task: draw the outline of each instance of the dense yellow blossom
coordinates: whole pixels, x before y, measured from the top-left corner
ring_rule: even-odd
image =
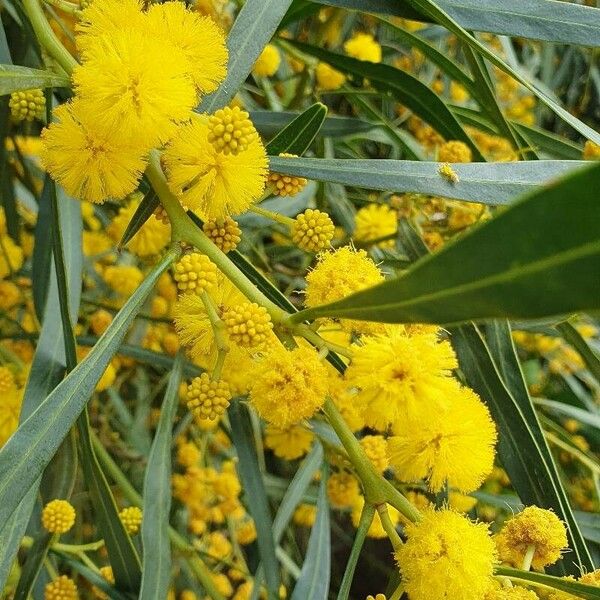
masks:
[[[358,210],[355,219],[355,229],[353,233],[353,237],[357,242],[366,243],[375,241],[396,234],[398,225],[396,213],[389,206],[382,204],[374,204],[372,203]],[[395,244],[395,239],[388,239],[390,240],[380,241],[376,245],[383,248],[393,248]]]
[[[2,396],[2,404],[0,408],[0,449],[17,428],[19,421],[23,392],[12,386],[4,392]]]
[[[378,63],[382,61],[382,52],[381,47],[371,34],[361,33],[356,33],[352,38],[345,42],[344,49],[348,55],[363,61]]]
[[[219,249],[225,253],[235,250],[241,239],[241,231],[236,221],[228,216],[205,220],[203,227],[203,231]]]
[[[315,209],[308,209],[297,216],[291,229],[292,239],[295,245],[303,250],[311,252],[318,252],[328,248],[333,238],[335,229],[332,221],[328,214]]]
[[[215,264],[205,255],[194,252],[183,256],[173,265],[174,279],[176,281],[178,290],[183,293],[195,293],[199,295],[214,286],[217,282],[217,270]]]
[[[472,151],[464,142],[454,140],[443,143],[438,150],[438,161],[446,163],[467,163],[472,161]]]
[[[73,580],[65,575],[62,575],[45,585],[44,590],[44,600],[78,600],[79,596],[76,584]]]
[[[319,62],[315,69],[315,75],[317,84],[319,88],[325,91],[330,91],[339,89],[346,81],[346,76],[342,73],[324,62]]]
[[[354,475],[346,471],[343,471],[330,475],[327,482],[327,492],[330,503],[335,508],[347,508],[354,505],[360,495],[360,489],[358,481]]]
[[[22,247],[16,244],[14,240],[7,234],[0,234],[0,279],[8,276],[17,271],[22,267],[24,260],[24,253]]]
[[[257,305],[256,303],[244,302],[228,309],[223,315],[223,322],[228,333],[230,339],[241,347],[257,349],[263,347],[266,342],[269,338],[273,326],[271,320],[270,316],[265,307]]]
[[[253,73],[260,77],[269,77],[275,74],[279,67],[281,61],[281,57],[277,48],[271,44],[267,44],[264,48],[253,66]]]
[[[303,425],[293,425],[286,428],[282,428],[269,424],[265,430],[265,446],[273,451],[275,455],[286,460],[294,460],[301,457],[308,452],[312,444],[315,435]]]
[[[41,519],[43,527],[49,532],[54,533],[61,534],[65,533],[71,529],[75,522],[76,514],[74,507],[66,500],[55,499],[46,504],[42,510]]]
[[[134,535],[139,532],[143,516],[142,510],[139,507],[133,506],[122,509],[119,513],[119,517],[125,528],[130,535]]]
[[[39,89],[33,89],[29,90],[23,90],[14,92],[10,95],[9,106],[13,118],[17,121],[32,121],[35,119],[42,119],[45,114],[46,100],[43,90]]]
[[[131,265],[116,265],[107,267],[104,272],[103,277],[106,283],[112,288],[114,292],[122,296],[129,297],[137,288],[143,280],[143,275],[138,267]]]

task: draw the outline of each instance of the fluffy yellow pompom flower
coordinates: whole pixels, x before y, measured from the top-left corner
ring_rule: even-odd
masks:
[[[503,587],[499,585],[495,585],[491,590],[489,590],[485,596],[484,600],[539,600],[538,595],[534,592],[518,586],[508,587]]]
[[[451,599],[470,600],[481,600],[490,586],[496,557],[495,547],[486,524],[474,523],[461,515],[450,510],[433,511],[429,510],[424,513],[421,522],[408,524],[405,529],[408,540],[395,554],[402,573],[402,581],[411,600],[446,600]]]
[[[227,253],[235,249],[241,240],[241,230],[235,220],[228,216],[206,220],[203,224],[203,231],[220,250]]]
[[[199,253],[194,252],[183,256],[173,267],[174,273],[173,277],[177,284],[178,290],[185,293],[195,293],[200,294],[215,285],[217,281],[217,268],[207,256]]]
[[[467,163],[472,161],[472,151],[464,142],[453,140],[441,144],[438,153],[438,159],[440,162],[451,163]]]
[[[113,571],[111,566],[104,566],[99,569],[100,574],[107,583],[111,585],[115,585],[115,580]],[[107,600],[108,596],[103,591],[98,588],[94,586],[92,590],[95,596],[101,600]]]
[[[78,600],[79,596],[76,584],[72,579],[65,575],[62,575],[46,585],[44,589],[44,600]]]
[[[165,167],[170,188],[180,199],[183,204],[196,212],[204,219],[218,218],[243,213],[260,198],[264,190],[266,180],[268,163],[265,149],[258,136],[251,141],[246,150],[235,155],[220,153],[209,140],[210,128],[207,115],[194,115],[189,123],[179,128],[177,133],[163,154],[163,163]]]
[[[365,405],[365,420],[368,425],[382,431],[408,415],[414,414],[421,406],[429,402],[432,410],[436,410],[440,393],[447,389],[447,381],[451,372],[458,364],[454,353],[448,341],[440,341],[435,333],[424,332],[407,335],[401,328],[388,328],[388,333],[365,338],[362,343],[353,346],[353,359],[346,373],[346,379],[349,385],[359,389],[358,400]]]
[[[330,91],[339,89],[346,81],[346,76],[326,63],[320,62],[316,66],[315,71],[316,81],[319,88],[325,91]]]
[[[568,542],[564,523],[551,511],[534,506],[530,506],[507,521],[501,531],[496,537],[496,542],[501,559],[520,568],[527,553],[533,551],[531,566],[536,569],[541,569],[546,566],[553,564],[560,559],[562,551],[567,548]]]
[[[142,510],[138,507],[133,506],[122,509],[119,513],[119,517],[125,528],[130,535],[134,535],[139,532],[143,517]]]
[[[103,277],[104,281],[118,294],[125,297],[130,297],[143,280],[143,274],[135,265],[111,265],[104,270]]]
[[[186,395],[187,405],[188,409],[201,419],[215,420],[223,414],[229,405],[231,399],[231,395],[228,384],[223,380],[213,381],[207,373],[203,373],[199,377],[195,377],[187,387]]]
[[[269,352],[258,362],[254,372],[255,380],[250,392],[250,402],[266,421],[282,428],[289,427],[313,416],[318,409],[323,405],[327,391],[327,371],[312,348],[302,347],[289,351],[278,345],[273,345]]]
[[[270,172],[268,178],[269,183],[272,187],[272,193],[283,197],[288,196],[293,196],[299,193],[307,184],[307,179],[301,177],[288,175],[276,172]],[[297,157],[297,155],[286,153],[281,153],[279,156],[283,158],[290,158]]]
[[[442,393],[444,404],[439,403],[432,409],[428,407],[412,411],[396,426],[397,434],[388,440],[391,465],[395,467],[398,478],[404,481],[413,481],[426,478],[432,491],[440,491],[446,483],[451,487],[466,493],[472,492],[480,486],[492,470],[495,455],[496,429],[487,408],[474,392],[450,379]]]
[[[43,527],[49,532],[61,534],[65,533],[71,529],[75,522],[76,514],[74,507],[66,500],[55,499],[46,504],[42,510],[41,519]]]
[[[43,166],[57,182],[63,186],[69,195],[79,199],[97,203],[101,203],[108,199],[121,199],[135,190],[146,165],[142,152],[129,142],[117,139],[109,132],[99,129],[95,112],[76,100],[60,106],[53,111],[57,120],[42,132],[43,147],[40,156]]]
[[[294,523],[300,526],[307,527],[311,527],[314,525],[316,518],[316,506],[309,504],[300,504],[297,508],[294,513],[293,518]]]
[[[8,234],[0,234],[0,278],[4,278],[17,271],[22,267],[24,258],[23,249],[15,243],[13,239]]]
[[[275,74],[280,65],[281,59],[278,49],[273,44],[267,44],[260,54],[253,67],[252,71],[256,76],[265,77],[269,77]]]
[[[73,80],[76,92],[88,111],[94,113],[98,128],[110,134],[112,139],[123,140],[134,144],[142,151],[146,151],[169,140],[176,128],[176,124],[188,119],[198,99],[194,83],[188,74],[188,64],[182,52],[163,39],[153,37],[146,31],[126,28],[97,38],[86,52],[85,62],[73,71]]]
[[[350,246],[346,246],[331,252],[323,252],[317,256],[317,264],[311,272],[306,275],[307,284],[305,301],[307,306],[311,307],[339,300],[353,293],[383,282],[383,275],[377,266],[368,256],[364,250],[356,250]]]
[[[243,151],[247,150],[250,143],[258,134],[253,124],[249,118],[249,113],[240,109],[237,105],[232,108],[228,107],[217,110],[214,114],[209,117],[209,126],[210,130],[208,139],[218,151],[228,154],[232,154],[236,155]]]
[[[292,240],[300,249],[310,252],[318,252],[328,248],[334,235],[335,229],[334,225],[328,214],[318,210],[309,208],[296,217],[291,228]]]
[[[202,94],[210,93],[215,90],[225,77],[228,54],[223,32],[211,18],[202,16],[197,13],[187,9],[184,3],[179,1],[172,1],[159,4],[153,4],[148,11],[148,26],[151,33],[160,41],[166,40],[183,53],[187,63],[187,70],[198,90]]]
[[[382,61],[382,52],[381,47],[372,35],[364,33],[356,33],[352,38],[345,42],[344,47],[345,52],[350,56],[363,61],[378,63]]]
[[[600,146],[594,142],[587,140],[585,143],[583,153],[583,158],[586,160],[600,160]]]
[[[311,446],[315,435],[305,427],[298,425],[293,425],[287,428],[282,428],[269,424],[265,430],[265,446],[273,451],[275,455],[286,460],[294,460],[301,457],[307,453]]]
[[[335,508],[346,508],[350,507],[356,502],[360,495],[360,489],[358,481],[355,476],[350,473],[344,471],[330,475],[327,481],[327,492],[331,505]]]
[[[12,117],[18,122],[23,121],[27,121],[31,122],[35,119],[42,119],[45,114],[46,100],[43,90],[39,89],[33,89],[29,90],[23,90],[14,92],[10,95],[9,106]]]
[[[270,316],[265,307],[260,306],[255,303],[246,302],[229,308],[223,315],[223,320],[230,339],[242,347],[247,348],[261,348],[267,340],[273,326],[271,320]]]
[[[142,257],[148,257],[157,255],[164,249],[169,242],[171,237],[171,230],[170,225],[162,222],[154,215],[151,215],[133,237],[126,245],[126,248],[136,255]],[[141,201],[141,195],[137,194],[126,206],[121,207],[119,211],[107,228],[107,233],[115,243],[119,243]]]
[[[5,280],[0,280],[0,310],[7,311],[19,303],[21,297],[21,293],[18,287],[13,282]],[[0,244],[2,243],[4,238],[0,235]],[[0,261],[0,273],[2,273],[3,269]],[[0,275],[0,277],[4,277],[7,275]]]
[[[360,440],[360,443],[366,455],[374,467],[378,472],[382,473],[389,467],[388,444],[385,438],[380,435],[367,435]]]
[[[4,394],[13,390],[16,389],[15,383],[14,376],[12,372],[8,367],[4,366],[0,366],[0,394]]]
[[[396,234],[398,225],[397,215],[389,206],[382,204],[370,204],[359,209],[356,214],[355,221],[355,229],[352,236],[356,241],[363,242],[372,242],[379,239]],[[379,242],[375,245],[382,248],[393,248],[395,244],[395,240],[392,239]]]

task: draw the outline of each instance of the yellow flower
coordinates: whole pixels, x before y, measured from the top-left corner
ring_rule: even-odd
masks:
[[[46,504],[42,510],[41,519],[43,527],[49,532],[61,534],[65,533],[71,529],[75,522],[76,514],[74,507],[66,500],[55,499]]]
[[[125,297],[130,297],[143,280],[143,274],[136,266],[130,265],[115,265],[106,267],[103,275],[104,281],[118,294]]]
[[[568,544],[565,525],[552,511],[543,509],[535,506],[530,506],[507,521],[501,531],[496,537],[496,542],[501,559],[520,567],[528,551],[534,549],[533,558],[531,564],[535,569],[541,569],[546,566],[553,564],[560,559],[562,551],[566,549]]]
[[[584,584],[593,586],[600,587],[600,569],[584,574],[579,578],[579,582]]]
[[[270,171],[268,178],[268,183],[270,184],[272,193],[283,197],[296,195],[307,185],[307,179],[302,177],[287,175],[283,173]],[[281,153],[279,156],[283,158],[290,158],[297,157],[297,155],[287,153]]]
[[[273,44],[267,44],[256,61],[253,68],[253,74],[260,77],[269,77],[275,74],[280,65],[281,59],[278,49]]]
[[[10,96],[9,106],[13,118],[18,122],[23,121],[27,121],[31,122],[35,119],[43,119],[45,112],[46,102],[43,90],[39,89],[32,89],[13,92]]]
[[[286,428],[281,428],[269,423],[265,430],[265,446],[273,451],[275,455],[286,460],[295,460],[305,455],[311,446],[315,435],[305,427],[300,425],[293,425]]]
[[[418,407],[408,412],[395,428],[397,434],[388,440],[390,460],[401,480],[412,481],[426,478],[432,491],[439,492],[446,484],[465,493],[473,491],[479,487],[492,470],[494,459],[494,447],[497,435],[495,426],[486,407],[474,392],[461,386],[451,378],[439,392],[444,399],[433,407],[427,407],[422,410]]]
[[[254,521],[250,519],[246,519],[236,524],[235,532],[238,543],[243,545],[247,545],[252,543],[257,539],[257,534],[256,527]]]
[[[327,483],[327,492],[331,505],[335,508],[347,508],[352,506],[356,502],[360,495],[360,489],[358,481],[354,475],[343,470],[342,472],[334,473],[329,476]]]
[[[318,252],[324,250],[330,246],[334,234],[335,228],[328,214],[315,209],[308,208],[295,219],[291,229],[292,239],[294,243],[301,249],[310,252]]]
[[[320,62],[316,66],[315,71],[316,81],[319,88],[326,91],[338,90],[346,81],[346,76],[326,63]]]
[[[245,302],[228,309],[223,315],[223,320],[230,339],[241,347],[246,348],[253,348],[257,349],[262,347],[270,336],[273,326],[270,316],[265,307],[259,305],[255,303]]]
[[[209,117],[209,126],[210,130],[208,139],[219,152],[236,155],[243,151],[247,150],[250,143],[258,134],[253,124],[249,118],[249,113],[241,109],[237,105],[232,108],[228,107],[217,110],[214,114]]]
[[[222,218],[208,219],[203,223],[203,231],[222,252],[227,253],[235,249],[241,240],[241,230],[235,220],[228,216]]]
[[[113,247],[113,243],[109,237],[104,232],[96,231],[90,231],[84,230],[82,234],[82,248],[84,255],[88,257],[95,256],[106,253]]]
[[[134,506],[123,508],[119,513],[119,517],[125,528],[130,535],[134,535],[138,533],[142,522],[143,514],[141,508]]]
[[[136,255],[142,257],[154,256],[160,253],[170,241],[171,233],[170,225],[164,224],[153,215],[151,215],[134,236],[127,244],[126,248]],[[119,243],[141,201],[141,195],[136,195],[127,205],[120,208],[118,213],[113,219],[107,228],[107,232],[115,243]]]
[[[77,587],[74,581],[65,575],[63,575],[46,584],[44,591],[44,600],[78,600],[79,598]]]
[[[586,160],[600,160],[600,146],[594,142],[587,140],[584,145],[583,158]]]
[[[107,583],[111,585],[115,585],[115,580],[113,571],[111,566],[104,566],[99,569],[100,574]],[[102,600],[106,600],[108,597],[103,591],[98,588],[94,586],[92,590],[96,597]]]
[[[427,332],[408,335],[401,329],[392,326],[385,334],[365,338],[362,344],[353,346],[353,359],[346,373],[346,379],[349,385],[359,388],[358,400],[365,405],[365,420],[367,424],[381,431],[412,414],[423,405],[432,402],[431,411],[436,409],[438,396],[447,389],[447,383],[452,369],[457,368],[457,360],[449,342],[439,340],[436,334]]]
[[[217,281],[217,268],[207,256],[199,253],[194,252],[185,255],[177,262],[173,265],[174,278],[177,283],[178,290],[183,293],[195,293],[201,296],[203,291],[210,289]]]
[[[19,303],[21,297],[21,293],[18,287],[13,282],[5,280],[0,280],[0,309],[5,311],[9,310]],[[2,270],[0,258],[0,273]],[[0,240],[4,239],[0,235]]]
[[[364,33],[356,33],[352,38],[345,42],[344,47],[345,52],[350,56],[363,61],[378,63],[382,61],[382,52],[381,47],[372,35]]]
[[[367,435],[360,440],[360,443],[366,455],[369,459],[374,467],[378,472],[382,473],[389,467],[388,445],[386,439],[380,435]]]
[[[302,346],[290,351],[285,350],[282,346],[274,344],[267,354],[258,362],[254,372],[255,380],[250,392],[250,400],[252,405],[265,420],[281,428],[289,427],[313,416],[324,403],[327,390],[327,371],[312,348]]]
[[[73,80],[76,92],[88,111],[94,113],[98,129],[109,134],[113,140],[123,140],[135,145],[142,152],[168,141],[176,129],[176,124],[188,119],[197,101],[196,89],[187,72],[188,64],[182,52],[163,39],[153,37],[143,30],[123,29],[110,34],[98,37],[86,52],[85,62],[73,71]]]
[[[438,159],[440,162],[451,163],[467,163],[472,161],[472,154],[471,150],[464,142],[453,140],[443,143],[440,147],[438,153]]]
[[[474,523],[459,514],[449,510],[434,511],[428,509],[420,522],[408,524],[405,529],[408,540],[395,554],[402,574],[402,581],[411,600],[445,600],[449,599],[472,600],[481,600],[489,587],[496,558],[496,552],[487,525]]]
[[[2,447],[18,427],[20,413],[22,400],[23,391],[13,388],[5,391],[2,396],[2,403],[0,403],[0,448]]]
[[[134,191],[146,164],[141,152],[133,145],[128,142],[116,139],[111,133],[99,129],[96,114],[77,100],[59,106],[53,112],[58,121],[53,123],[42,132],[43,148],[40,156],[43,166],[57,182],[61,184],[70,195],[76,198],[102,204],[107,199],[120,199]]]
[[[396,234],[398,225],[396,213],[389,206],[382,204],[370,204],[357,211],[355,219],[355,229],[352,237],[359,242],[372,242],[376,240]],[[384,248],[393,248],[395,244],[395,239],[391,239],[375,244],[379,247]]]
[[[150,32],[162,43],[165,39],[182,52],[187,64],[186,69],[200,93],[205,94],[215,90],[225,77],[228,53],[226,48],[224,34],[211,18],[201,16],[187,9],[184,3],[179,1],[172,1],[159,4],[153,4],[147,12]]]
[[[7,234],[0,234],[0,279],[8,276],[22,268],[24,257],[23,249],[15,243],[13,239]]]
[[[308,504],[300,504],[296,509],[293,516],[293,520],[295,524],[300,526],[307,527],[312,527],[316,519],[316,506]]]
[[[207,115],[194,115],[189,123],[181,127],[163,154],[163,159],[170,188],[178,196],[183,204],[198,213],[203,219],[220,218],[245,212],[252,204],[259,200],[264,190],[267,173],[267,160],[265,148],[257,135],[249,144],[247,150],[240,152],[236,155],[220,153],[209,140],[210,129]]]
[[[187,407],[196,416],[202,419],[216,420],[225,412],[230,403],[231,395],[228,384],[224,381],[220,380],[212,380],[206,371],[199,376],[194,378],[188,386],[186,392]]]
[[[484,600],[539,600],[538,595],[532,591],[519,586],[503,587],[499,584],[495,584],[486,594]]]

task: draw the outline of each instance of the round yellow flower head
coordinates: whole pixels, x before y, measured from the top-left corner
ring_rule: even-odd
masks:
[[[314,525],[316,518],[316,506],[309,504],[300,504],[296,509],[293,516],[293,520],[295,524],[300,526],[307,527],[311,527]]]
[[[57,120],[42,132],[43,147],[40,157],[43,166],[57,182],[63,186],[69,195],[79,199],[97,203],[101,203],[108,199],[121,199],[134,191],[145,168],[145,162],[142,151],[130,142],[117,138],[110,133],[99,128],[96,113],[83,105],[78,99],[54,108],[54,114]]]
[[[143,516],[142,510],[138,507],[132,506],[122,509],[119,513],[119,517],[129,535],[135,535],[139,532]]]
[[[94,334],[99,336],[103,334],[113,320],[112,314],[107,311],[103,309],[99,309],[90,316],[90,327]]]
[[[369,459],[374,467],[378,472],[382,473],[389,467],[388,444],[385,438],[380,435],[367,435],[360,440],[360,443],[366,455]]]
[[[104,566],[99,569],[100,574],[107,583],[111,585],[115,585],[115,580],[113,571],[111,566]],[[94,586],[92,589],[93,593],[101,600],[107,600],[108,596],[104,592],[98,588]]]
[[[72,579],[65,575],[62,575],[47,584],[44,589],[44,600],[78,600],[79,596],[76,584]]]
[[[185,293],[193,293],[200,294],[215,285],[217,281],[217,268],[207,256],[199,253],[194,252],[183,256],[173,267],[174,274],[173,276],[179,291]]]
[[[259,56],[252,69],[253,74],[260,77],[269,77],[275,74],[279,67],[281,59],[278,49],[273,44],[267,44]]]
[[[330,475],[327,482],[327,492],[331,505],[335,508],[347,508],[352,506],[356,501],[360,495],[360,489],[358,481],[354,475],[345,471],[341,471]]]
[[[392,327],[385,333],[364,338],[360,344],[354,345],[352,362],[346,372],[347,385],[360,389],[357,400],[365,405],[365,420],[368,425],[380,431],[414,413],[418,410],[438,410],[440,391],[446,390],[451,371],[457,367],[457,359],[448,341],[440,341],[436,334],[427,332],[408,335],[400,328]]]
[[[281,428],[269,423],[265,430],[265,437],[264,442],[266,447],[272,450],[276,456],[288,460],[295,460],[305,455],[311,447],[314,438],[314,434],[305,427],[301,425],[293,425],[286,428]]]
[[[324,403],[327,390],[327,370],[318,357],[317,353],[311,348],[302,346],[288,352],[281,346],[274,344],[267,354],[258,362],[254,372],[255,379],[250,392],[250,400],[253,406],[266,421],[282,428],[289,427],[313,416]]]
[[[382,204],[375,204],[373,203],[359,209],[356,214],[355,221],[355,229],[352,236],[356,241],[363,242],[372,242],[376,240],[396,234],[398,225],[397,215],[389,206]],[[376,243],[377,246],[383,248],[393,248],[395,244],[394,238]]]
[[[110,134],[112,139],[122,139],[134,144],[142,152],[167,142],[174,133],[177,123],[187,120],[197,102],[196,88],[187,71],[188,65],[183,53],[164,39],[156,38],[141,30],[126,28],[98,38],[86,52],[85,62],[73,71],[73,80],[76,93],[88,111],[94,113],[99,128]]]
[[[446,163],[467,163],[472,161],[472,151],[464,142],[453,140],[443,143],[440,147],[438,153],[438,161]]]
[[[12,238],[7,234],[0,234],[0,279],[18,271],[22,267],[24,259],[24,253],[22,247],[16,244]]]
[[[23,391],[14,387],[4,392],[2,399],[2,410],[0,410],[0,449],[18,427],[22,401]]]
[[[495,585],[486,593],[484,600],[539,600],[538,595],[532,591],[519,586],[505,587],[499,585]]]
[[[236,155],[243,151],[247,150],[250,143],[258,134],[253,124],[249,118],[249,113],[239,108],[237,105],[232,108],[226,107],[217,111],[209,117],[209,127],[210,131],[207,139],[214,145],[217,150],[226,154],[232,154]]]
[[[464,600],[481,600],[490,586],[496,557],[495,547],[486,524],[474,523],[461,515],[450,510],[433,511],[427,509],[419,523],[409,523],[405,529],[408,540],[396,553],[406,591],[412,600],[445,600],[453,598]]]
[[[356,33],[353,37],[345,42],[344,47],[345,52],[350,56],[361,60],[376,63],[380,63],[382,59],[382,52],[381,47],[372,35],[364,33]]]
[[[594,142],[587,140],[584,145],[583,156],[584,160],[600,160],[600,146]]]
[[[161,42],[165,40],[169,42],[182,53],[185,59],[187,72],[193,81],[199,93],[204,94],[215,91],[225,77],[228,54],[224,34],[217,24],[210,18],[202,16],[186,7],[184,2],[176,1],[171,1],[158,4],[152,4],[147,12],[149,29]]]
[[[0,394],[4,394],[15,389],[16,388],[14,376],[12,372],[8,367],[4,366],[0,366]]]
[[[328,214],[315,209],[308,208],[295,219],[291,229],[292,239],[294,243],[301,249],[310,252],[319,252],[328,248],[334,235],[335,229],[334,225]]]
[[[237,542],[243,545],[247,545],[253,543],[257,537],[257,533],[255,524],[253,520],[249,519],[241,521],[237,524],[235,531]]]
[[[200,418],[204,419],[215,420],[223,414],[229,405],[231,399],[231,395],[228,384],[223,380],[213,381],[207,373],[202,373],[199,377],[195,377],[188,386],[186,393],[187,405],[188,409]]]
[[[128,243],[125,247],[134,254],[140,257],[149,257],[156,256],[166,247],[170,240],[171,236],[171,230],[169,222],[163,222],[154,215],[151,215]],[[142,198],[140,194],[135,194],[133,198],[127,205],[120,208],[118,213],[107,227],[107,233],[115,243],[120,242],[140,203]]]
[[[319,88],[325,91],[330,91],[339,89],[346,81],[346,76],[326,63],[319,62],[315,69],[315,73],[317,85]]]
[[[246,302],[229,308],[223,315],[223,320],[230,339],[241,347],[250,348],[258,348],[262,347],[268,338],[273,326],[270,316],[265,307],[259,305],[255,303]]]
[[[55,499],[46,504],[42,511],[41,518],[43,527],[49,532],[61,534],[65,533],[71,529],[75,522],[76,514],[74,507],[66,500]]]
[[[461,386],[454,380],[450,380],[441,392],[444,402],[433,407],[419,408],[409,412],[407,417],[397,428],[397,434],[388,440],[390,461],[396,470],[397,477],[405,482],[427,478],[431,491],[439,492],[446,484],[465,493],[475,491],[492,471],[495,453],[494,448],[497,437],[495,426],[486,407],[472,390]]]
[[[31,122],[35,119],[43,119],[45,114],[46,100],[43,90],[39,89],[31,89],[29,90],[24,90],[11,93],[9,102],[9,106],[13,119],[18,122],[25,121]]]
[[[370,595],[367,596],[366,600],[387,600],[385,594],[379,593],[374,596],[370,594]]]
[[[163,163],[165,167],[170,188],[180,199],[183,204],[198,213],[203,220],[218,218],[243,213],[260,198],[264,190],[266,180],[268,163],[265,149],[259,137],[255,137],[250,141],[246,150],[235,155],[219,152],[209,140],[210,131],[209,120],[206,115],[193,115],[189,123],[179,128],[177,133],[163,154]]]
[[[307,184],[307,180],[302,177],[292,176],[280,173],[270,172],[267,180],[272,187],[272,194],[280,196],[293,196],[299,193]],[[282,153],[278,156],[290,158],[297,157],[297,155],[286,153]]]
[[[533,558],[531,564],[534,569],[541,569],[546,566],[553,564],[560,559],[562,551],[567,548],[568,543],[565,525],[554,512],[531,505],[507,521],[501,531],[496,537],[496,542],[501,559],[520,567],[527,552],[534,548]]]
[[[0,283],[0,309],[5,311],[9,310],[19,303],[21,296],[19,288],[11,281],[2,280]],[[4,237],[0,236],[0,240],[3,244]],[[4,271],[0,266],[0,272]]]
[[[130,265],[111,265],[105,269],[103,276],[106,283],[117,293],[128,298],[137,288],[143,280],[143,274],[136,266]]]
[[[348,245],[333,251],[320,253],[317,257],[317,263],[313,270],[307,274],[306,305],[311,307],[339,300],[353,293],[383,282],[383,275],[377,266],[368,256],[364,250],[356,250]]]
[[[225,253],[235,250],[241,239],[241,230],[235,220],[228,216],[206,220],[203,224],[203,231],[220,250]]]
[[[600,587],[600,569],[584,574],[579,578],[579,582],[591,586]]]

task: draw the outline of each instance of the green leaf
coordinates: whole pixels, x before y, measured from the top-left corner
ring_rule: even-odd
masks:
[[[533,401],[535,405],[577,420],[584,424],[600,430],[600,415],[585,410],[571,405],[556,401],[539,398],[535,398]]]
[[[125,247],[130,240],[134,237],[144,224],[152,215],[160,203],[155,191],[151,188],[144,196],[138,207],[136,209],[119,243],[118,247],[121,248]]]
[[[483,203],[491,206],[505,204],[517,196],[532,190],[540,184],[547,184],[558,176],[589,164],[583,161],[532,161],[492,163],[469,163],[452,165],[459,178],[459,183],[450,183],[439,174],[439,163],[431,162],[390,160],[293,158],[270,157],[270,167],[275,171],[317,180],[370,189],[401,192],[413,192]]]
[[[569,593],[584,600],[595,600],[600,599],[600,588],[579,583],[556,577],[529,571],[523,571],[507,567],[497,567],[495,571],[497,575],[504,576],[514,580],[518,580],[522,582],[530,582],[533,584],[538,584]]]
[[[327,316],[395,323],[400,322],[430,322],[445,324],[474,320],[501,318],[529,319],[578,311],[594,310],[600,308],[600,299],[597,292],[597,274],[600,268],[600,241],[596,224],[600,221],[600,207],[596,192],[600,183],[600,165],[595,165],[529,195],[461,238],[419,261],[403,275],[334,303],[302,311],[290,317],[293,322]]]
[[[326,469],[324,467],[319,488],[316,519],[311,531],[306,556],[297,582],[290,600],[327,600],[329,591],[331,564],[330,525],[329,508],[326,485],[327,480]]]
[[[234,96],[246,79],[264,47],[268,44],[291,4],[292,0],[247,0],[240,11],[228,35],[227,44],[229,51],[229,58],[226,78],[217,91],[204,99],[199,108],[203,112],[212,112],[226,105]]]
[[[172,248],[158,263],[118,313],[112,323],[86,357],[45,399],[20,426],[0,451],[0,523],[7,522],[24,496],[37,480],[87,403],[96,385],[119,346],[133,320],[143,305],[157,280],[179,254],[178,249]]]
[[[169,533],[169,518],[171,502],[171,451],[173,422],[177,411],[179,384],[182,376],[183,356],[180,352],[176,358],[162,404],[159,422],[149,455],[144,482],[142,534],[143,556],[142,582],[139,600],[161,600],[167,597],[171,572],[171,553]]]
[[[266,146],[267,153],[271,155],[278,155],[282,153],[288,153],[300,156],[307,150],[318,133],[325,119],[327,112],[327,107],[321,103],[314,104],[299,115],[273,138]]]
[[[49,226],[51,202],[50,197],[51,189],[50,176],[46,175],[39,203],[39,207],[35,229],[34,247],[32,261],[32,286],[34,306],[38,319],[42,320],[45,306],[52,267],[52,230]]]
[[[532,504],[553,509],[560,518],[566,522],[571,546],[576,555],[562,562],[562,566],[567,574],[579,574],[581,566],[590,570],[594,568],[579,529],[569,505],[562,496],[536,435],[532,429],[538,421],[530,422],[527,414],[504,382],[488,346],[477,327],[473,325],[465,325],[451,330],[451,341],[455,349],[467,383],[486,403],[499,430],[498,452],[502,462],[522,502],[528,505]]]
[[[569,321],[565,321],[558,324],[556,328],[562,336],[566,342],[570,344],[580,355],[589,371],[600,385],[600,358],[592,349],[576,328]]]
[[[50,87],[57,88],[65,88],[70,86],[70,79],[65,75],[60,75],[50,72],[21,66],[13,65],[0,64],[0,96],[10,94],[16,91]]]
[[[465,29],[571,44],[577,44],[587,46],[600,46],[600,18],[596,9],[552,0],[504,0],[500,2],[493,0],[438,0],[437,4]],[[390,15],[419,20],[429,20],[426,14],[417,10],[408,3],[392,2],[388,0],[312,0],[321,4],[347,8],[372,13]]]
[[[369,80],[371,86],[384,94],[391,94],[396,100],[404,105],[439,132],[442,136],[449,140],[460,140],[468,145],[476,158],[482,159],[479,150],[462,128],[459,122],[446,105],[432,90],[415,77],[401,70],[385,64],[378,64],[363,61],[327,50],[319,47],[287,39],[286,43],[306,54],[313,56],[346,74]]]
[[[275,545],[273,531],[273,525],[262,475],[258,463],[250,426],[248,409],[236,398],[228,408],[232,437],[239,460],[238,474],[243,485],[244,495],[257,530],[257,542],[264,570],[266,583],[270,596],[277,599],[280,582],[279,567],[275,552]]]
[[[27,552],[27,557],[21,571],[21,575],[14,593],[13,600],[27,600],[29,597],[36,580],[42,568],[43,562],[47,555],[53,538],[52,534],[48,532],[42,531],[34,538],[34,542]]]

